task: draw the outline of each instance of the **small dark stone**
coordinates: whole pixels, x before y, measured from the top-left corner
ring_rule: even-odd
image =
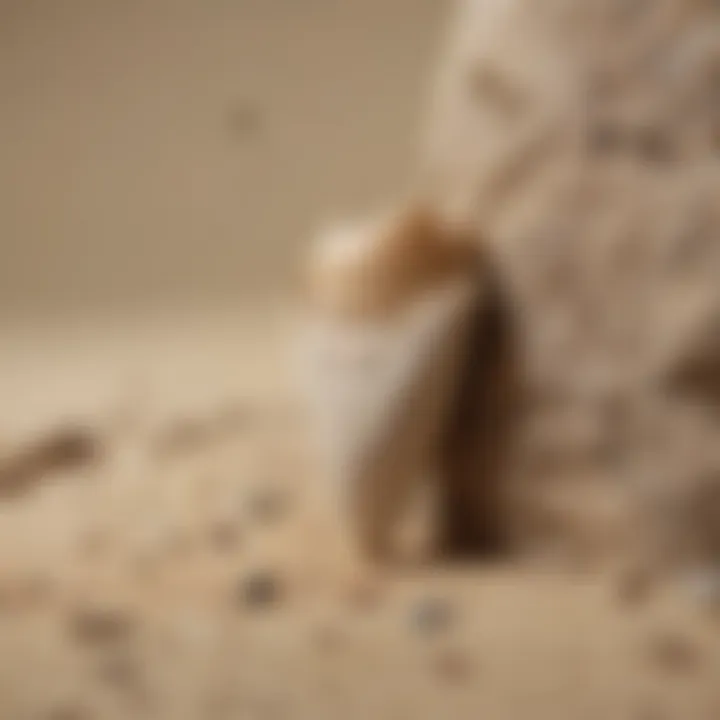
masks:
[[[432,633],[436,633],[447,629],[453,621],[453,612],[449,603],[439,598],[423,598],[413,606],[411,617],[412,625],[414,629],[425,634]]]
[[[20,496],[44,479],[47,474],[58,471],[71,471],[98,462],[103,456],[105,448],[99,434],[87,427],[70,425],[40,437],[13,452],[0,465],[0,496],[12,498]]]
[[[90,644],[100,644],[117,642],[127,637],[132,631],[134,627],[134,622],[131,616],[117,609],[103,608],[80,608],[74,612],[70,620],[71,631],[76,639],[82,642]]]
[[[275,604],[279,601],[281,593],[281,587],[279,582],[275,576],[269,571],[258,571],[241,579],[238,584],[236,590],[236,598],[239,604],[249,608],[256,609],[266,608]]]
[[[701,661],[699,650],[689,639],[675,633],[663,632],[653,637],[648,648],[651,661],[659,668],[672,674],[691,673],[697,670]]]

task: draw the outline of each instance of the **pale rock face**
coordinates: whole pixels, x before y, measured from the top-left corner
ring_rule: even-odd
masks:
[[[453,275],[435,286],[413,291],[388,313],[348,316],[337,309],[344,299],[330,294],[305,309],[299,340],[300,377],[310,409],[329,494],[351,533],[356,537],[363,550],[373,556],[385,556],[390,550],[391,537],[399,517],[413,497],[434,472],[440,440],[457,376],[470,314],[479,292],[477,278],[470,272]],[[310,265],[323,268],[322,277],[332,278],[360,263],[375,263],[374,254],[381,248],[390,219],[341,226],[318,237],[310,251]],[[351,294],[355,289],[352,281],[340,286],[340,292]],[[379,259],[379,273],[386,265]],[[393,282],[391,277],[377,282]]]
[[[720,153],[720,4],[707,0],[465,0],[459,3],[431,99],[423,166],[440,202],[460,194],[486,235],[516,303],[524,347],[527,428],[514,479],[522,508],[504,521],[526,529],[530,546],[541,542],[540,526],[573,543],[573,521],[589,509],[583,503],[554,522],[539,522],[544,500],[552,503],[585,485],[634,509],[635,524],[624,537],[629,541],[648,530],[666,557],[710,552],[720,561],[715,529],[720,512]],[[606,547],[612,546],[619,533],[603,525]]]

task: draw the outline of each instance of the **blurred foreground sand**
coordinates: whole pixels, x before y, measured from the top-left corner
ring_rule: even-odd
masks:
[[[100,458],[71,471],[45,474],[42,482],[0,500],[0,694],[3,718],[338,718],[480,718],[716,718],[720,709],[720,641],[718,617],[691,608],[667,590],[582,567],[440,567],[397,574],[350,593],[319,572],[333,549],[318,545],[308,522],[312,479],[303,443],[303,420],[288,380],[285,349],[291,315],[282,307],[265,306],[208,318],[156,319],[104,328],[89,324],[15,337],[14,350],[1,358],[2,396],[16,399],[3,409],[4,420],[18,412],[13,445],[78,419],[105,438]]]

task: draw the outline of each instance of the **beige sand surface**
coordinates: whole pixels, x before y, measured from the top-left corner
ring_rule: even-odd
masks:
[[[376,717],[715,718],[720,708],[720,639],[717,615],[700,611],[669,590],[582,567],[558,568],[534,566],[438,567],[398,573],[360,590],[347,589],[344,577],[333,572],[331,541],[313,526],[312,475],[303,439],[303,418],[290,387],[284,352],[289,312],[263,308],[178,323],[159,318],[106,330],[79,324],[54,347],[50,332],[16,339],[17,357],[2,357],[3,396],[36,408],[16,430],[15,443],[76,417],[107,439],[100,460],[73,470],[43,474],[42,480],[2,499],[0,530],[0,717],[299,718]],[[47,378],[57,381],[52,394],[40,399]],[[443,610],[434,622],[432,608],[439,604]]]
[[[0,716],[2,720],[94,718],[381,718],[714,719],[720,717],[720,620],[662,589],[581,568],[442,567],[400,574],[349,594],[322,570],[333,549],[312,523],[312,473],[287,363],[291,308],[271,296],[285,281],[303,234],[326,209],[365,201],[396,189],[414,149],[413,125],[444,9],[441,2],[426,0],[63,0],[1,0],[0,5],[0,305],[0,456],[5,464],[22,448],[81,421],[97,439],[99,459],[34,473],[14,493],[0,487]]]

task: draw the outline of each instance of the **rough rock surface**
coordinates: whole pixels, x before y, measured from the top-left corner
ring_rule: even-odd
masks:
[[[644,535],[664,559],[704,560],[720,558],[720,412],[720,3],[703,0],[467,0],[459,5],[436,83],[423,152],[425,177],[444,201],[464,203],[491,242],[517,304],[522,324],[528,405],[527,422],[518,460],[509,520],[533,540],[581,541],[603,551]]]

